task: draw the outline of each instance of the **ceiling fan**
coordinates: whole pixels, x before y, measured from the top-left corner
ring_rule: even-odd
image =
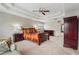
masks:
[[[33,10],[33,12],[39,12],[43,14],[44,15],[46,15],[45,12],[51,12],[48,10],[40,8],[39,10]]]

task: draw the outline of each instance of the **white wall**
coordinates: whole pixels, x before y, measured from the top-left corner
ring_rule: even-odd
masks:
[[[63,22],[63,18],[57,18],[56,20],[54,19],[50,19],[53,21],[46,22],[44,26],[45,29],[48,30],[54,30],[54,35],[57,36],[62,36],[63,34],[61,31],[61,25]],[[57,22],[60,21],[60,23]]]
[[[76,10],[65,11],[65,17],[75,16],[79,16],[78,13],[79,12],[78,9],[74,9]]]
[[[27,18],[24,18],[17,16],[12,15],[0,12],[0,37],[5,36],[11,36],[13,34],[14,30],[13,26],[11,25],[15,24],[19,24],[25,27],[33,27],[34,24],[43,24],[41,23],[36,21],[25,19]]]
[[[19,24],[25,27],[33,27],[33,25],[38,24],[44,24],[36,21],[26,19],[21,17],[8,14],[4,13],[0,13],[0,37],[3,36],[11,36],[13,34],[14,30],[15,29],[11,26],[14,24]],[[52,18],[53,21],[45,23],[44,26],[45,29],[48,30],[54,30],[55,32],[56,37],[57,36],[61,34],[61,24],[56,21],[58,20],[53,20]],[[60,20],[61,20],[61,19],[60,18]]]

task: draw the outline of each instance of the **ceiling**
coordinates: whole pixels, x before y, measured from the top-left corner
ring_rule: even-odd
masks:
[[[64,17],[65,13],[65,12],[70,11],[74,9],[74,10],[78,9],[79,5],[78,3],[1,3],[0,6],[0,11],[3,12],[4,12],[16,15],[24,17],[30,19],[37,21],[45,22],[46,20],[59,17]],[[37,12],[33,12],[33,10],[39,10],[39,8],[41,8],[49,10],[51,12],[46,12],[45,14],[47,15],[43,15],[42,13]]]
[[[44,16],[52,14],[55,14],[63,10],[63,4],[54,4],[50,3],[46,4],[47,3],[43,4],[45,3],[28,3],[26,4],[15,4],[15,6],[17,6],[25,10],[28,10],[39,15],[40,16]],[[39,10],[40,8],[50,10],[50,12],[47,12],[46,15],[44,15],[41,13],[37,12],[33,12],[33,10]]]

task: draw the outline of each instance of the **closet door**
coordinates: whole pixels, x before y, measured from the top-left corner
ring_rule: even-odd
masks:
[[[64,18],[64,47],[66,47],[76,49],[78,48],[78,23],[77,16],[72,16],[74,17],[70,17]]]

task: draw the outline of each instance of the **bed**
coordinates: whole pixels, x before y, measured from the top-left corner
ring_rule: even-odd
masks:
[[[24,39],[26,40],[30,40],[30,41],[38,43],[40,46],[40,44],[48,39],[48,35],[46,35],[43,31],[42,33],[38,32],[35,28],[22,28],[23,34]]]

